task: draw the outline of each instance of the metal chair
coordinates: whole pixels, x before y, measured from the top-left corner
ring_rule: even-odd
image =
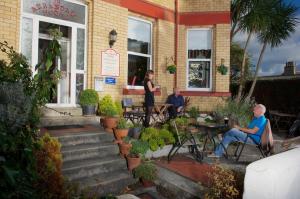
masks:
[[[133,123],[139,123],[143,121],[145,117],[145,113],[142,106],[135,106],[133,103],[133,102],[132,98],[123,98],[122,100],[123,116],[126,120],[130,120]]]
[[[270,149],[266,151],[264,151],[264,147],[265,143],[262,142],[262,137],[265,136],[266,132],[268,134],[270,129],[267,129],[267,127],[270,128],[270,122],[267,118],[267,121],[264,127],[264,130],[262,134],[260,135],[246,133],[247,135],[244,141],[235,141],[239,144],[238,145],[235,151],[234,155],[236,158],[237,156],[236,161],[239,161],[239,159],[241,155],[246,144],[251,146],[255,146],[260,152],[264,159],[266,157],[271,153]],[[258,142],[249,135],[260,137],[259,138],[259,142]],[[250,139],[252,140],[254,144],[247,143],[248,139]],[[240,145],[242,145],[240,152],[238,152]],[[267,135],[268,138],[270,135]],[[269,142],[269,140],[266,141]],[[267,144],[269,144],[268,142]]]
[[[175,121],[171,121],[171,125],[172,125],[176,133],[175,136],[177,137],[176,140],[177,140],[173,145],[168,155],[168,161],[169,163],[176,154],[181,147],[185,147],[185,146],[189,147],[189,152],[193,155],[196,160],[201,162],[203,158],[203,155],[198,148],[198,147],[200,144],[198,140],[194,137],[194,133],[192,131],[186,130],[185,130],[183,134],[180,135],[178,130],[177,125]]]

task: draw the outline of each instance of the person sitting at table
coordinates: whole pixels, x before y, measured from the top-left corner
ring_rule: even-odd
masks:
[[[173,90],[173,94],[169,95],[167,99],[167,103],[173,105],[168,108],[170,118],[174,118],[177,117],[178,113],[180,113],[182,111],[184,104],[184,99],[182,95],[180,95],[180,90],[178,88],[174,88]]]
[[[250,123],[247,128],[239,127],[241,126],[235,125],[232,129],[225,133],[223,138],[221,142],[216,148],[213,154],[211,154],[207,157],[214,157],[218,158],[223,156],[225,151],[224,152],[224,147],[226,150],[228,146],[231,142],[238,141],[244,142],[248,133],[252,139],[247,139],[247,143],[251,144],[255,144],[253,140],[257,141],[255,142],[260,142],[260,138],[264,130],[267,120],[264,115],[266,110],[265,106],[261,104],[257,104],[253,109],[254,117]]]

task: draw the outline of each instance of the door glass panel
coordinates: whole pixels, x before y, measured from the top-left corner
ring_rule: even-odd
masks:
[[[84,74],[78,74],[77,72],[76,77],[76,102],[78,105],[79,101],[79,95],[82,90],[83,90],[84,86]]]
[[[71,79],[70,59],[70,46],[68,41],[64,41],[62,42],[61,43],[61,49],[62,49],[60,66],[61,78],[59,82],[60,84],[60,103],[66,104],[70,103],[71,91],[70,87]]]
[[[22,21],[22,32],[21,47],[21,51],[23,55],[27,58],[29,64],[31,65],[32,63],[32,30],[33,26],[32,19],[27,18],[23,18]]]
[[[77,31],[77,46],[76,69],[79,70],[84,70],[84,56],[85,50],[84,52],[85,48],[85,34],[84,29],[82,29],[78,28]]]

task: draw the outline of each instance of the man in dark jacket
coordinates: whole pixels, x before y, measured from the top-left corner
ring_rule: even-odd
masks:
[[[168,109],[170,117],[170,118],[174,118],[178,116],[176,115],[181,112],[183,108],[184,104],[184,99],[182,95],[180,95],[180,92],[178,88],[174,88],[173,93],[173,94],[168,96],[167,103],[173,105]]]

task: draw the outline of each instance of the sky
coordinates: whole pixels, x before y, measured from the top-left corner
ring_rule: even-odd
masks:
[[[279,75],[283,73],[284,66],[287,61],[292,61],[296,62],[297,69],[296,70],[300,73],[300,23],[299,23],[296,28],[295,32],[291,34],[290,38],[284,41],[282,45],[272,49],[268,47],[265,52],[259,73],[259,76],[264,76]],[[254,36],[250,42],[248,49],[249,54],[251,55],[251,63],[256,65],[262,45],[260,44]],[[241,47],[244,47],[245,42],[248,35],[242,33],[238,33],[234,38],[234,42],[235,41],[241,44]],[[294,4],[299,8],[297,12],[297,16],[299,21],[300,22],[300,0],[285,0],[285,2]]]

